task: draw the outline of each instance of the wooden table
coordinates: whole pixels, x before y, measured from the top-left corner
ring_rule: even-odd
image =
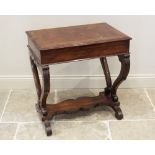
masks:
[[[38,112],[45,126],[45,129],[48,136],[52,134],[52,131],[50,121],[54,115],[66,113],[76,112],[80,110],[87,110],[93,107],[103,105],[110,106],[114,110],[116,119],[122,119],[123,115],[120,107],[120,103],[117,96],[117,89],[120,84],[126,79],[129,72],[130,67],[129,50],[129,45],[131,38],[112,27],[106,23],[98,23],[96,24],[92,24],[59,28],[47,29],[28,31],[26,32],[28,37],[28,46],[30,53],[30,60],[35,83],[38,99],[36,106]],[[71,99],[66,100],[57,104],[47,104],[46,102],[50,89],[50,80],[49,65],[57,63],[64,63],[75,60],[88,59],[92,59],[95,58],[100,58],[101,64],[105,75],[106,83],[106,87],[103,92],[100,92],[98,96],[92,97],[81,97],[75,100]],[[121,70],[116,80],[112,83],[112,82],[106,57],[110,56],[118,56],[119,60],[121,63]],[[41,84],[38,73],[38,68],[42,76],[42,86]]]

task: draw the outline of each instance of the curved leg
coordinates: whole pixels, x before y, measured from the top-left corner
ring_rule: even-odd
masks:
[[[130,69],[130,58],[129,54],[125,54],[127,55],[123,55],[119,56],[119,60],[121,63],[121,70],[117,78],[113,84],[111,90],[111,94],[112,98],[115,103],[115,104],[111,106],[115,112],[115,115],[117,119],[122,119],[123,117],[122,111],[121,110],[119,106],[120,106],[120,104],[118,100],[117,94],[117,90],[120,84],[125,80],[126,80],[127,77]]]
[[[30,61],[33,75],[36,89],[38,98],[38,100],[37,104],[39,104],[41,93],[41,87],[38,73],[37,67],[32,57],[30,55]]]
[[[101,59],[100,57],[100,60],[104,74],[105,76],[107,88],[106,86],[104,93],[107,95],[109,95],[111,91],[112,83],[109,69],[106,57],[102,57]]]
[[[41,112],[43,115],[42,120],[44,124],[46,133],[48,137],[49,136],[52,135],[52,131],[50,122],[47,118],[46,120],[46,117],[48,113],[46,103],[47,98],[50,91],[50,78],[49,67],[47,66],[42,66],[44,67],[40,67],[40,68],[42,75],[42,89],[40,99],[40,108]]]
[[[42,81],[42,89],[40,99],[40,107],[43,114],[45,117],[47,114],[46,102],[50,89],[50,80],[49,67],[47,66],[43,66],[45,67],[41,67]]]
[[[52,135],[52,131],[50,122],[48,121],[50,120],[46,120],[46,117],[43,117],[46,115],[47,115],[46,102],[47,97],[50,90],[50,80],[49,69],[48,67],[40,69],[42,70],[43,81],[42,90],[41,87],[37,66],[34,61],[31,55],[30,57],[30,61],[33,74],[35,84],[37,92],[38,100],[37,105],[36,103],[36,108],[37,110],[40,114],[41,115],[43,114],[44,116],[42,116],[41,116],[43,121],[44,123],[45,129],[47,136],[48,136]]]
[[[111,92],[112,94],[113,99],[116,103],[118,100],[118,98],[116,92],[117,94],[117,90],[120,84],[125,80],[126,80],[127,77],[130,69],[130,55],[128,54],[124,55],[119,56],[119,60],[121,63],[121,70],[117,78],[114,82],[112,86]]]

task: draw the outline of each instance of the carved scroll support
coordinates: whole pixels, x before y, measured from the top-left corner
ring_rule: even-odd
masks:
[[[128,54],[124,54],[126,55],[122,55],[118,56],[119,60],[121,63],[121,70],[118,76],[114,82],[112,86],[112,83],[110,73],[108,65],[106,58],[100,58],[101,63],[105,76],[107,88],[106,86],[104,93],[106,95],[110,95],[114,103],[111,105],[110,106],[115,112],[115,116],[117,119],[121,119],[123,118],[123,114],[121,109],[120,106],[120,102],[118,101],[117,90],[120,84],[125,80],[126,80],[127,77],[130,69],[130,55]],[[104,92],[99,93],[102,95],[103,93]]]
[[[34,60],[33,56],[30,53],[30,61],[33,75],[36,89],[37,93],[37,96],[38,100],[36,106],[37,112],[39,113],[40,117],[44,124],[46,132],[46,133],[49,137],[52,133],[51,125],[49,120],[45,118],[48,114],[47,105],[46,101],[49,93],[50,91],[50,78],[49,67],[47,66],[39,66]],[[38,69],[39,67],[39,71],[40,70],[42,77],[42,86],[39,78]],[[38,65],[38,68],[37,67]]]
[[[125,80],[126,80],[127,77],[130,69],[130,55],[128,54],[124,55],[117,56],[119,57],[119,61],[121,62],[121,70],[117,78],[114,82],[112,86],[111,93],[113,99],[116,103],[118,101],[117,92],[117,90],[120,84]]]

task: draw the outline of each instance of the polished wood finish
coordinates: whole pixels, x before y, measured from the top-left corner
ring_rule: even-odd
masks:
[[[38,112],[40,117],[44,124],[46,132],[48,136],[52,134],[52,131],[50,121],[54,115],[68,113],[76,112],[80,110],[88,110],[93,107],[100,106],[110,106],[114,110],[116,119],[122,119],[123,115],[120,107],[120,103],[117,96],[117,90],[120,84],[126,79],[129,72],[130,66],[129,47],[129,43],[131,38],[117,30],[105,23],[100,23],[98,24],[91,24],[87,25],[75,26],[60,28],[48,29],[29,31],[26,32],[28,37],[28,46],[30,53],[30,60],[35,83],[36,88],[37,92],[38,100],[36,104],[36,108]],[[106,81],[106,87],[103,92],[100,92],[98,96],[90,97],[81,97],[74,100],[73,99],[69,99],[56,104],[47,104],[46,102],[50,89],[50,79],[49,66],[50,64],[66,62],[73,60],[92,59],[90,58],[100,58],[101,66],[102,66]],[[107,61],[107,56],[118,56],[119,60],[121,63],[121,70],[116,80],[112,83],[109,69]],[[38,71],[39,70],[42,76],[42,83],[39,78]]]
[[[125,80],[126,80],[128,74],[130,69],[130,56],[129,54],[125,54],[125,55],[118,56],[119,58],[120,63],[121,61],[121,70],[118,77],[117,78],[114,83],[111,89],[111,93],[114,101],[117,102],[118,100],[118,98],[116,94],[118,88],[121,83]]]
[[[39,78],[39,76],[36,64],[35,65],[33,57],[30,56],[30,61],[33,75],[36,88],[38,99],[38,104],[40,102],[41,90],[41,86]]]
[[[87,110],[89,110],[91,108],[104,105],[111,106],[109,105],[113,106],[113,102],[111,98],[107,96],[104,97],[102,95],[91,97],[80,97],[76,99],[69,99],[56,104],[47,104],[48,112],[48,114],[46,118],[45,119],[51,120],[54,115],[70,113],[76,112],[80,110],[82,111]],[[37,107],[38,111],[41,113],[42,113],[39,109],[41,108]],[[44,118],[41,119],[44,121]]]
[[[65,48],[82,46],[96,44],[118,41],[125,40],[130,40],[131,38],[117,30],[108,24],[106,23],[99,23],[97,24],[92,24],[76,26],[65,27],[63,28],[57,28],[47,29],[28,31],[26,32],[29,38],[37,49],[43,51],[56,49]]]
[[[37,61],[42,64],[59,63],[57,62],[62,63],[62,62],[80,59],[93,58],[102,57],[104,54],[105,56],[118,55],[125,54],[129,49],[129,41],[131,38],[115,29],[109,25],[105,23],[101,23],[97,24],[93,24],[78,26],[67,27],[63,28],[47,29],[31,31],[27,31],[28,39],[28,43],[32,50],[32,52]]]
[[[100,60],[103,70],[105,76],[106,82],[107,87],[106,87],[104,92],[105,92],[108,96],[111,90],[112,84],[112,82],[109,69],[107,61],[107,58],[105,57],[101,58],[100,59]]]

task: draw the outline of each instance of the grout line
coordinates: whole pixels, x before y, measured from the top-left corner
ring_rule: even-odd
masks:
[[[41,121],[37,121],[25,122],[12,121],[7,121],[9,122],[5,121],[4,122],[0,122],[2,123],[6,124],[4,123],[8,124],[6,123],[12,124],[16,123],[25,124],[38,123],[42,122]]]
[[[144,88],[144,91],[152,107],[154,112],[155,112],[155,108],[150,97],[146,88]]]
[[[151,118],[153,119],[133,119],[135,120],[130,119],[116,120],[95,120],[96,121],[102,121],[107,122],[105,121],[114,122],[118,122],[123,121],[121,122],[126,121],[155,121],[155,118]],[[90,121],[86,120],[87,121],[81,120],[71,120],[65,119],[67,120],[57,120],[57,122],[94,122],[94,120],[91,120]]]
[[[16,137],[19,130],[20,125],[21,124],[17,123],[17,126],[14,137],[13,136],[13,140],[16,140]]]
[[[2,120],[6,107],[9,100],[11,94],[13,90],[12,89],[10,90],[5,103],[2,113],[0,118],[0,122],[2,122]]]
[[[151,118],[153,119],[139,119],[131,120],[133,119],[127,120],[129,119],[124,120],[126,119],[123,120],[104,120],[105,124],[107,121],[110,122],[122,122],[133,121],[137,122],[135,121],[155,121],[155,118]],[[8,123],[12,124],[10,123],[14,124],[12,123],[26,124],[37,123],[41,123],[41,121],[35,121],[25,122],[11,121],[3,121],[5,122],[0,122],[1,123]],[[85,120],[87,121],[81,120],[69,120],[65,119],[67,120],[55,120],[58,122],[94,122],[94,120],[89,120],[91,121]],[[99,121],[103,121],[101,120],[96,120]],[[52,118],[51,122],[53,120]]]
[[[155,121],[155,119],[153,118],[151,119],[136,119],[132,120],[132,119],[127,120],[129,119],[124,120],[126,119],[122,120],[107,120],[110,122],[127,122],[128,120],[128,122],[132,121],[136,121],[134,122],[139,121],[139,122],[142,121]]]
[[[106,136],[110,139],[108,140],[112,140],[111,129],[110,131],[109,121],[104,121],[107,126],[108,132],[108,136]]]
[[[41,123],[41,121],[32,121],[28,122],[19,122],[17,123],[24,124],[30,124],[37,123]]]

